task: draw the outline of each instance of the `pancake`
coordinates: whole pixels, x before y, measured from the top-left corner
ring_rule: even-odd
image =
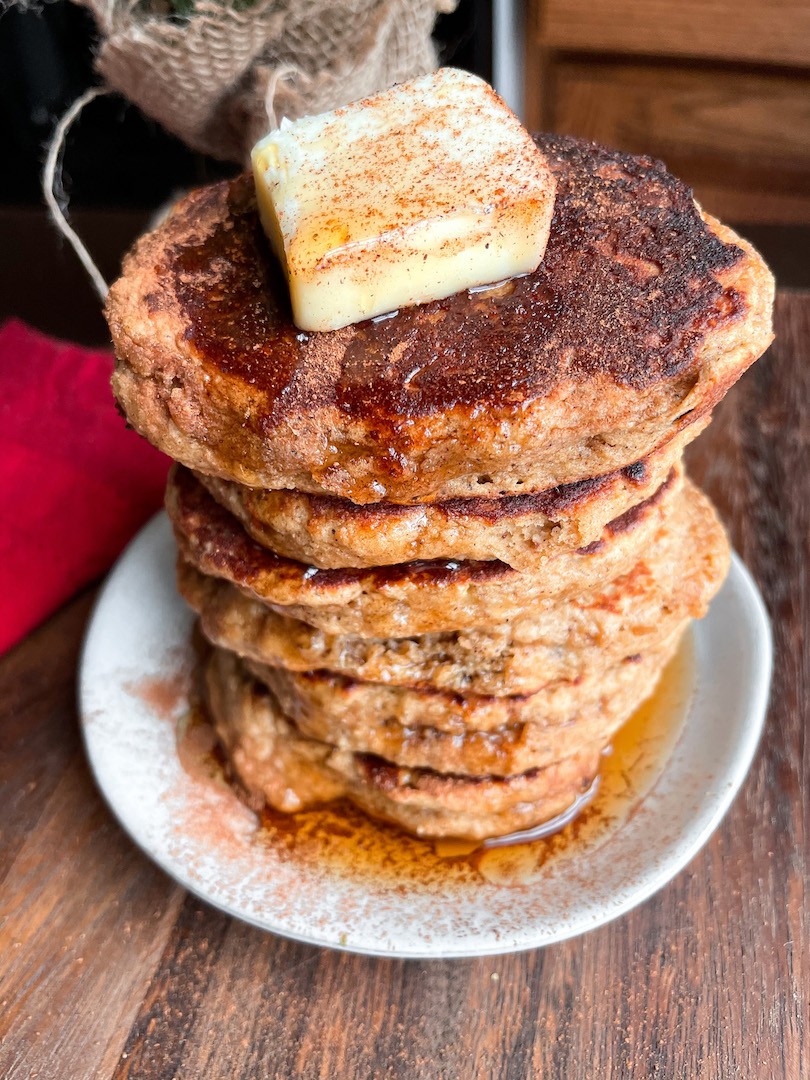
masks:
[[[231,768],[256,810],[266,803],[280,811],[294,812],[346,797],[374,817],[390,821],[419,836],[482,839],[530,827],[560,814],[592,786],[602,755],[594,748],[548,766],[505,778],[492,776],[466,777],[423,769],[400,768],[377,757],[336,749],[326,743],[303,736],[283,714],[271,692],[252,679],[233,655],[218,649],[206,662],[204,672],[204,698]]]
[[[233,514],[256,541],[279,554],[321,568],[370,567],[433,559],[480,561],[499,560],[514,568],[531,570],[540,560],[596,542],[607,524],[653,495],[679,460],[684,444],[702,431],[706,422],[698,422],[683,430],[675,439],[643,460],[602,477],[584,480],[534,495],[463,499],[418,505],[379,503],[361,505],[335,497],[294,491],[258,489],[198,473],[194,474],[216,500]]]
[[[680,581],[660,580],[646,562],[588,601],[586,597],[534,614],[530,608],[522,620],[487,631],[464,631],[407,638],[378,639],[327,635],[303,622],[281,615],[223,580],[204,576],[182,560],[178,565],[178,588],[199,617],[201,630],[210,642],[258,662],[296,672],[325,670],[362,680],[414,688],[497,696],[533,693],[558,681],[577,681],[603,671],[620,660],[659,647],[667,637],[681,633],[688,619],[702,615],[725,574],[729,555],[722,532],[718,529],[710,538],[711,547],[705,552],[686,553]]]
[[[656,648],[688,619],[702,616],[722,583],[729,565],[729,548],[723,529],[703,495],[688,503],[687,519],[680,528],[667,528],[631,571],[595,591],[557,603],[527,605],[520,618],[489,630],[470,630],[411,637],[370,638],[326,633],[276,611],[223,580],[206,576],[181,560],[178,569],[179,590],[199,616],[206,638],[253,660],[295,671],[325,670],[361,680],[410,687],[492,695],[532,693],[556,680],[580,680],[630,655]]]
[[[176,467],[169,479],[166,502],[182,557],[202,572],[227,579],[279,610],[330,633],[348,633],[363,636],[402,636],[471,627],[485,627],[520,616],[527,605],[539,599],[584,591],[598,582],[614,578],[632,566],[643,548],[653,543],[669,518],[682,519],[682,474],[674,472],[654,496],[607,527],[602,539],[589,547],[544,561],[532,572],[517,571],[500,562],[423,561],[382,568],[321,570],[278,556],[251,540],[236,520],[215,501],[188,470]]]
[[[665,665],[677,647],[677,637],[654,652],[627,658],[609,670],[580,684],[566,683],[529,695],[513,697],[456,696],[442,691],[413,690],[351,680],[321,672],[298,674],[246,661],[246,669],[269,688],[282,711],[303,735],[353,752],[377,755],[397,765],[465,775],[507,776],[546,766],[597,746],[603,749],[620,726],[652,692]]]
[[[249,176],[192,192],[158,228],[137,242],[107,300],[107,314],[117,358],[113,390],[130,423],[159,448],[191,468],[253,487],[331,494],[359,503],[407,503],[537,492],[608,473],[637,462],[705,416],[771,341],[772,276],[757,253],[730,230],[700,213],[689,189],[657,162],[557,135],[536,137],[557,179],[555,210],[545,257],[536,272],[483,291],[466,292],[329,333],[303,333],[291,321],[287,288],[260,227]]]

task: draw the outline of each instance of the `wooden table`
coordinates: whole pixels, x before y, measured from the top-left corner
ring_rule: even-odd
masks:
[[[397,962],[342,955],[280,940],[213,911],[178,888],[133,847],[100,800],[82,754],[74,702],[77,656],[93,598],[85,592],[0,662],[2,814],[0,984],[0,1076],[7,1078],[317,1078],[567,1078],[639,1077],[768,1079],[810,1077],[808,889],[810,761],[806,694],[810,670],[810,467],[810,293],[783,293],[777,307],[777,343],[731,393],[691,456],[692,472],[716,500],[737,547],[759,583],[774,620],[777,666],[766,733],[751,774],[723,825],[685,871],[642,907],[586,937],[521,955],[465,961]]]

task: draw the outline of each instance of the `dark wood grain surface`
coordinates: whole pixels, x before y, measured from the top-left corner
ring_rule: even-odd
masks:
[[[0,1077],[17,1080],[32,1078],[334,1078],[583,1078],[608,1077],[797,1079],[810,1076],[808,888],[810,750],[807,738],[810,518],[810,293],[782,293],[777,306],[777,343],[725,400],[714,423],[690,454],[692,474],[712,494],[774,617],[776,669],[766,734],[749,778],[722,826],[686,870],[648,902],[615,922],[574,941],[521,955],[465,961],[397,962],[342,955],[277,939],[213,911],[178,888],[135,849],[111,817],[94,786],[81,750],[75,707],[75,664],[93,595],[78,597],[0,662],[0,829]]]

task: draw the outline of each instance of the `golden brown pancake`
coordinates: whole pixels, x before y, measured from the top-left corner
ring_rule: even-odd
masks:
[[[245,660],[245,668],[271,691],[281,710],[303,735],[357,753],[371,753],[395,764],[453,774],[507,776],[550,765],[596,746],[606,747],[614,733],[652,692],[665,665],[677,648],[678,637],[651,653],[625,658],[622,662],[579,683],[561,683],[530,695],[503,697],[461,696],[435,690],[415,690],[350,680],[323,672],[299,674]]]
[[[401,636],[472,627],[487,627],[521,615],[529,603],[570,593],[581,593],[598,582],[617,577],[635,563],[641,550],[654,541],[669,519],[686,520],[685,500],[680,499],[684,476],[675,470],[655,495],[606,527],[602,539],[589,547],[541,561],[533,571],[517,571],[500,562],[423,561],[382,568],[319,570],[274,554],[251,539],[235,519],[214,500],[188,470],[176,467],[169,479],[166,502],[182,557],[204,573],[225,578],[277,609],[331,633],[348,633],[363,636]],[[690,490],[690,499],[701,499]]]
[[[531,570],[543,559],[597,542],[607,524],[655,494],[679,460],[684,444],[700,433],[706,422],[697,422],[642,461],[602,477],[584,480],[533,495],[464,499],[417,505],[378,503],[361,505],[336,497],[294,491],[251,488],[199,472],[195,475],[219,503],[237,517],[250,535],[259,543],[284,556],[321,568],[370,567],[424,560],[500,561],[517,569]]]
[[[294,812],[346,796],[374,817],[390,821],[419,836],[481,839],[530,827],[560,814],[591,786],[600,766],[601,751],[595,748],[550,765],[509,777],[452,775],[425,769],[401,768],[371,755],[356,754],[304,736],[283,714],[271,692],[252,679],[232,654],[216,650],[205,664],[204,689],[206,703],[232,769],[256,809],[266,803],[280,811]]]
[[[683,576],[676,581],[656,574],[656,565],[645,561],[602,591],[538,611],[530,607],[521,620],[486,631],[462,631],[405,638],[380,639],[330,635],[277,612],[223,580],[204,576],[184,561],[178,564],[178,585],[181,593],[200,618],[200,625],[207,640],[247,658],[295,672],[325,670],[368,681],[408,687],[497,696],[534,693],[561,680],[569,682],[592,677],[625,658],[658,648],[667,637],[681,634],[689,618],[702,615],[726,572],[729,550],[719,527],[709,538],[708,550],[684,552]]]
[[[537,136],[559,185],[549,243],[539,269],[487,292],[468,292],[328,333],[303,333],[291,321],[287,289],[259,224],[250,177],[190,193],[163,224],[138,242],[108,298],[107,313],[117,357],[113,388],[130,423],[163,451],[194,469],[253,487],[333,494],[360,503],[405,503],[537,492],[625,468],[702,419],[771,341],[772,276],[756,252],[730,230],[700,213],[689,189],[655,161],[564,137]]]

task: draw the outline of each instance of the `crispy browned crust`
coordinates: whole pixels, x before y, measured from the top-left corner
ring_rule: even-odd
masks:
[[[371,637],[428,633],[470,627],[487,627],[522,615],[530,603],[567,594],[579,594],[598,583],[610,580],[629,569],[672,517],[680,514],[683,474],[675,469],[656,494],[606,527],[601,539],[586,549],[566,552],[538,564],[530,571],[518,571],[500,562],[422,561],[377,568],[320,570],[278,555],[253,541],[233,516],[221,507],[186,468],[175,467],[168,481],[166,503],[182,557],[202,572],[227,579],[275,608],[331,633],[348,633]]]
[[[137,243],[108,299],[107,312],[118,360],[112,385],[132,426],[172,456],[195,469],[252,486],[337,494],[356,502],[409,502],[538,491],[603,474],[637,461],[687,426],[703,418],[770,341],[773,279],[757,253],[722,225],[702,217],[688,189],[656,162],[558,136],[537,137],[558,179],[558,192],[548,249],[539,270],[490,294],[467,293],[327,334],[300,333],[290,320],[285,289],[261,232],[248,180],[214,186],[188,195],[166,223]]]
[[[420,505],[383,503],[357,504],[341,498],[294,491],[251,488],[199,472],[194,474],[219,503],[237,517],[249,534],[259,543],[277,553],[319,568],[374,567],[423,560],[501,561],[517,569],[532,570],[540,561],[598,541],[608,523],[654,495],[678,461],[685,444],[699,434],[705,424],[696,423],[642,461],[602,477],[588,479],[533,495],[462,499]]]

